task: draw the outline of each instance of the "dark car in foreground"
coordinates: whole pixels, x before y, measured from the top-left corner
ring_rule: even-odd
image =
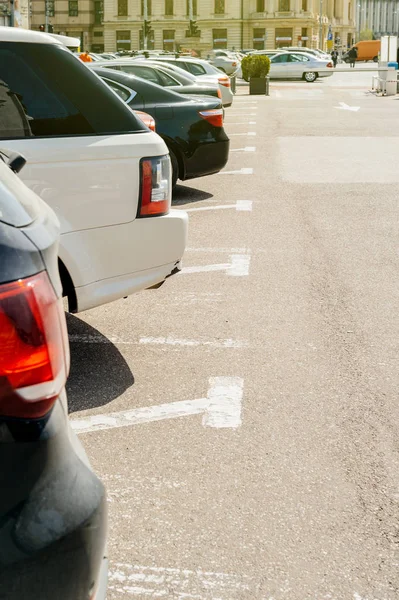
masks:
[[[0,161],[0,493],[0,600],[106,600],[107,560],[105,556],[106,520],[106,504],[104,488],[91,469],[81,444],[71,430],[68,421],[65,387],[69,366],[69,349],[58,266],[59,223],[52,210],[19,180],[8,165],[16,171],[23,165],[23,158],[2,153]]]
[[[162,137],[169,149],[173,172],[173,186],[178,179],[183,180],[214,174],[218,172],[227,164],[229,152],[229,140],[223,128],[223,109],[220,101],[213,98],[194,96],[184,97],[174,92],[131,75],[110,69],[93,67],[94,71],[134,110],[142,110],[151,115],[155,120],[157,133]]]

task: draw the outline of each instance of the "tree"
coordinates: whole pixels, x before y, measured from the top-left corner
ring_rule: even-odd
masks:
[[[372,40],[373,38],[373,32],[371,29],[367,28],[366,28],[362,30],[359,35],[359,41]]]

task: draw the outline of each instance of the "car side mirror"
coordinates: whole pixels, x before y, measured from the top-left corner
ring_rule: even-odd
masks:
[[[22,170],[25,165],[27,161],[21,154],[14,152],[10,152],[0,149],[0,153],[1,157],[4,161],[14,173],[18,173]]]

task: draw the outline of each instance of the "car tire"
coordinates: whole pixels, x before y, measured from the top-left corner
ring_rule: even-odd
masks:
[[[179,173],[179,167],[177,158],[175,154],[172,149],[169,148],[169,151],[172,169],[172,188],[173,190],[176,186]]]
[[[373,62],[377,63],[378,61],[378,56],[376,56],[373,58]]]
[[[303,74],[303,78],[306,82],[310,83],[312,83],[316,80],[318,76],[316,72],[306,72]]]

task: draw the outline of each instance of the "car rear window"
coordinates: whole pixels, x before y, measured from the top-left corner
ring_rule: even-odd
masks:
[[[194,76],[206,74],[206,70],[205,69],[202,65],[196,63],[192,63],[190,62],[185,64],[187,64],[188,71],[189,70]]]
[[[59,45],[4,42],[0,42],[0,139],[9,139],[25,137],[38,137],[100,135],[146,131],[144,126],[101,80],[97,77],[67,49]]]

